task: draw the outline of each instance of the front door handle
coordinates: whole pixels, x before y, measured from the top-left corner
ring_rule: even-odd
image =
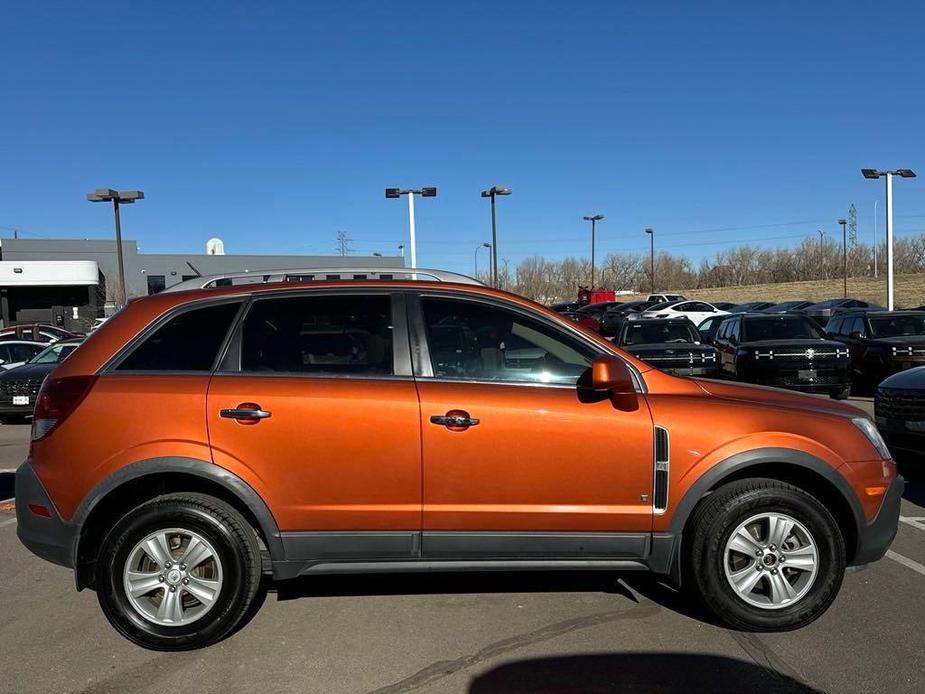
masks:
[[[261,420],[271,416],[271,412],[264,410],[256,403],[241,403],[235,408],[220,409],[220,416],[224,418],[233,419],[241,423],[254,424]]]
[[[479,424],[479,419],[470,417],[468,413],[462,410],[451,410],[444,415],[433,415],[429,418],[431,423],[444,426],[451,430],[460,431]]]

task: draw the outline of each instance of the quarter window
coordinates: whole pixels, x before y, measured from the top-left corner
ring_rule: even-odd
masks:
[[[125,371],[207,371],[211,370],[230,326],[240,306],[240,301],[214,305],[186,311],[169,320],[160,327],[122,361],[116,370]]]
[[[593,351],[559,330],[511,311],[475,302],[424,298],[422,303],[430,357],[435,378],[451,379],[564,384],[575,384],[590,366],[594,356]]]
[[[389,375],[394,374],[391,299],[387,294],[298,297],[261,300],[254,303],[244,322],[242,342],[242,371],[253,372],[300,373],[323,375]]]

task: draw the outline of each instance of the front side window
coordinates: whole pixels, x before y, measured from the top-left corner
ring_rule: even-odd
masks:
[[[594,356],[594,351],[561,331],[512,311],[476,302],[425,298],[421,301],[434,377],[449,379],[565,384],[575,384],[590,366]]]
[[[353,376],[390,375],[394,374],[391,300],[389,295],[358,295],[291,297],[256,301],[249,311],[243,326],[241,367],[243,371],[300,374]]]
[[[207,371],[211,370],[227,333],[240,306],[240,301],[213,305],[185,311],[170,319],[157,329],[119,364],[118,371]]]
[[[65,359],[68,355],[76,349],[78,345],[75,343],[69,343],[65,344],[57,343],[46,348],[31,359],[30,363],[59,363]]]

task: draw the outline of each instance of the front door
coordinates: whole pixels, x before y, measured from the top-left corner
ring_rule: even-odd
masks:
[[[381,544],[399,546],[398,557],[410,554],[413,539],[420,530],[421,496],[421,466],[419,408],[408,356],[403,307],[392,307],[398,299],[386,293],[310,294],[254,300],[229,351],[230,359],[212,378],[207,398],[207,419],[215,463],[230,469],[249,468],[282,531],[370,531],[358,540],[357,548],[376,555]],[[349,538],[311,537],[303,532],[298,539],[311,555],[311,547],[348,551]],[[407,531],[392,536],[381,531]]]
[[[608,398],[576,384],[586,379],[596,348],[555,322],[515,307],[470,300],[423,296],[416,321],[422,345],[416,350],[423,444],[423,556],[473,556],[494,557],[591,554],[616,555],[640,552],[652,523],[653,428],[645,398],[639,394],[635,409],[619,408]]]

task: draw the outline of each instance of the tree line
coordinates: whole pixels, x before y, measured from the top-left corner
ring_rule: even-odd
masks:
[[[746,244],[719,251],[711,258],[703,258],[696,266],[689,257],[657,250],[654,261],[655,289],[661,291],[714,287],[729,287],[759,284],[837,278],[842,276],[844,264],[842,244],[830,238],[807,237],[795,248],[765,249]],[[499,285],[542,303],[574,299],[579,286],[589,286],[591,278],[590,262],[587,258],[569,257],[559,260],[550,260],[540,256],[530,256],[512,268],[508,262],[499,263]],[[652,286],[649,254],[609,253],[595,268],[596,286],[604,289],[648,292]],[[894,244],[894,269],[897,274],[925,273],[925,233],[896,240]],[[847,258],[848,274],[852,277],[874,275],[874,255],[872,245],[857,244],[848,248]],[[886,270],[886,247],[883,243],[877,251],[877,272],[883,275]],[[488,273],[480,274],[480,280],[489,281]]]

